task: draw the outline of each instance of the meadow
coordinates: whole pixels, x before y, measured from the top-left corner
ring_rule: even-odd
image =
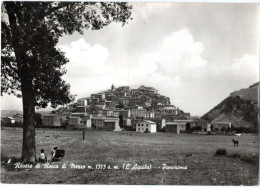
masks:
[[[44,149],[47,156],[50,157],[51,149],[56,146],[66,150],[65,156],[62,160],[49,163],[49,165],[40,164],[40,168],[15,168],[15,162],[21,156],[22,140],[22,130],[18,128],[2,128],[1,133],[1,183],[38,184],[105,184],[146,185],[257,185],[259,180],[259,165],[249,160],[242,160],[235,156],[252,156],[258,159],[259,153],[258,149],[259,147],[258,135],[247,135],[235,136],[211,135],[183,134],[179,135],[168,133],[140,133],[124,131],[120,132],[96,131],[86,131],[85,140],[82,139],[82,132],[78,130],[52,129],[36,129],[36,145],[37,157],[39,157],[40,149]],[[226,149],[227,155],[233,157],[219,156],[215,156],[215,153],[218,148]],[[151,166],[151,169],[132,169],[136,165],[140,167],[145,166]],[[239,147],[234,147],[232,138],[239,140]],[[13,158],[11,164],[6,164],[9,158]],[[188,168],[186,169],[175,169],[179,166]],[[169,169],[163,169],[164,166],[169,166]],[[61,168],[64,164],[67,168]],[[56,137],[58,133],[61,137]],[[126,169],[126,164],[129,169]]]

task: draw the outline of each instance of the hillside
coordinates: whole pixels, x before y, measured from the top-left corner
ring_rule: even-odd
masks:
[[[5,116],[9,117],[13,116],[17,114],[21,114],[24,113],[20,110],[1,110],[1,116]]]
[[[17,114],[23,114],[23,111],[21,110],[1,110],[1,116],[4,116],[11,117]],[[42,115],[47,113],[51,113],[51,111],[36,111],[36,113],[38,113],[42,114]]]
[[[234,96],[238,96],[243,99],[246,100],[251,100],[249,101],[257,103],[258,99],[257,100],[258,92],[258,88],[259,82],[254,84],[250,86],[249,87],[249,88],[239,90],[234,92],[229,95]]]
[[[248,88],[232,92],[229,96],[211,110],[200,118],[203,119],[210,121],[230,121],[236,127],[243,127],[252,128],[257,125],[257,107],[258,87],[259,83],[255,83]]]

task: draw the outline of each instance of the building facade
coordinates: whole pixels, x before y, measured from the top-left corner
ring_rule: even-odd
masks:
[[[108,118],[104,120],[103,129],[103,130],[114,131],[122,131],[120,127],[119,126],[119,119],[117,118]]]
[[[174,116],[178,115],[178,110],[175,108],[177,107],[171,106],[167,107],[163,107],[161,111],[161,114],[164,115],[174,115]]]
[[[42,120],[43,126],[61,126],[61,117],[59,115],[55,114],[46,114],[42,116]]]
[[[87,128],[90,128],[91,126],[91,121],[92,115],[88,115],[87,113],[71,113],[71,116],[69,117],[68,124],[70,127]]]
[[[73,127],[83,127],[84,124],[82,119],[79,117],[71,116],[70,118],[69,116],[68,125],[68,126]]]
[[[140,117],[141,119],[141,117],[145,118],[146,112],[146,110],[144,109],[132,109],[131,112],[131,116],[136,117]]]
[[[77,106],[87,106],[88,104],[87,99],[83,98],[81,100],[80,98],[77,102]]]
[[[136,132],[145,132],[147,131],[151,133],[155,133],[157,131],[156,128],[156,123],[148,120],[143,120],[145,121],[138,122],[136,125]]]
[[[183,131],[186,131],[186,126],[185,124],[181,124],[174,122],[168,122],[166,123],[166,127],[165,129],[167,133],[172,133],[179,134]]]
[[[15,119],[15,122],[22,123],[23,123],[23,115],[21,114],[17,114],[12,117],[13,118]]]
[[[155,112],[151,111],[146,111],[145,114],[145,118],[155,118]]]
[[[104,117],[94,117],[90,120],[92,120],[92,126],[98,128],[102,128],[104,124],[104,122],[106,118]]]

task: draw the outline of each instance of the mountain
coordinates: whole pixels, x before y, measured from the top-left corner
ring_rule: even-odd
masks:
[[[220,103],[212,109],[207,113],[202,116],[201,119],[204,119],[210,121],[218,121],[225,122],[223,121],[232,122],[233,126],[236,127],[243,127],[252,128],[256,126],[257,126],[257,110],[258,94],[258,90],[259,82],[252,85],[247,88],[232,92],[231,94]]]
[[[1,110],[1,116],[4,116],[11,117],[17,114],[22,114],[24,113],[20,110]]]
[[[1,110],[1,116],[11,117],[17,114],[23,114],[23,111],[21,110]],[[36,113],[39,113],[43,115],[44,114],[51,113],[51,111],[36,111]]]

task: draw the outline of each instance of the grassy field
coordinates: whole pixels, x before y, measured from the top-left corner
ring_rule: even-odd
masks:
[[[222,156],[213,156],[218,148],[225,148],[228,154],[234,154],[255,156],[259,156],[258,147],[258,136],[254,135],[231,136],[213,135],[178,135],[167,133],[157,133],[151,134],[147,133],[123,132],[86,131],[86,139],[82,141],[82,132],[75,130],[58,130],[42,129],[36,130],[36,142],[37,158],[41,148],[45,149],[45,152],[49,158],[51,150],[55,145],[66,150],[66,155],[61,161],[53,162],[50,165],[59,165],[58,169],[43,168],[43,164],[41,164],[41,169],[16,169],[14,164],[4,164],[10,157],[19,158],[21,154],[22,142],[22,129],[9,129],[1,131],[1,183],[56,184],[118,184],[137,185],[141,184],[150,185],[258,185],[258,164],[243,161],[238,158],[233,158]],[[146,164],[152,166],[152,170],[147,170],[123,169],[123,164],[132,164],[131,168],[136,164],[142,166]],[[162,169],[163,162],[168,166],[187,166],[187,170],[167,169]],[[95,169],[96,164],[103,164],[110,165],[111,169]],[[82,166],[85,165],[86,169],[74,169],[69,167],[71,163]],[[231,138],[239,139],[240,147],[234,147]],[[58,139],[53,136],[58,133],[62,136]],[[66,169],[60,168],[63,164],[66,164]],[[120,169],[112,169],[117,165]],[[87,169],[90,165],[94,169]]]

